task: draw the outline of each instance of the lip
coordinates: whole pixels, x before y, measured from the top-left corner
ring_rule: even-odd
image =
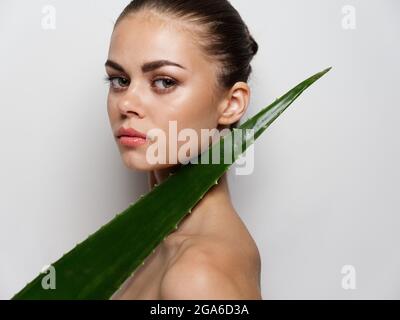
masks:
[[[121,127],[118,131],[116,136],[120,144],[124,146],[131,147],[136,147],[144,144],[147,143],[147,135],[136,130],[132,128],[127,128]]]

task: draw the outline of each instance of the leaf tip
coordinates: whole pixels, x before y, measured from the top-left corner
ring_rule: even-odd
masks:
[[[332,68],[332,66],[331,66],[327,68],[321,72],[321,75],[323,75],[330,71]]]

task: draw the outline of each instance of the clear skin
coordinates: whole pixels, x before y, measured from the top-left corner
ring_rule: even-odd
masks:
[[[204,54],[193,37],[194,25],[173,20],[154,12],[145,11],[126,16],[115,26],[111,39],[108,58],[123,68],[106,65],[106,72],[111,78],[107,104],[110,123],[114,136],[120,127],[130,127],[146,134],[151,128],[159,128],[165,131],[168,140],[168,120],[177,120],[178,130],[191,127],[200,135],[200,129],[222,129],[239,120],[247,110],[251,90],[245,82],[237,82],[231,89],[220,92],[215,90],[216,63]],[[114,295],[112,299],[260,299],[260,257],[256,244],[232,204],[225,173],[218,182],[179,224],[179,228],[168,236]],[[146,161],[146,150],[151,142],[135,148],[120,145],[115,137],[123,162],[128,168],[148,172],[150,190],[180,167],[175,164],[151,164]],[[142,64],[158,60],[168,60],[185,67],[165,66],[143,73]],[[208,142],[202,145],[196,142],[197,151],[209,146]],[[185,142],[177,141],[178,147]]]

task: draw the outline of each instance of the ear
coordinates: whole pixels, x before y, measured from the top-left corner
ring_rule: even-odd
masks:
[[[219,112],[218,125],[229,125],[234,123],[238,121],[244,114],[247,111],[250,97],[250,89],[247,83],[243,82],[237,82],[229,91],[227,95],[219,105]]]

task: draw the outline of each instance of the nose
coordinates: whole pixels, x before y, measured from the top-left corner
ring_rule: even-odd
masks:
[[[129,118],[132,117],[142,118],[145,116],[143,108],[142,108],[138,97],[134,92],[127,90],[127,91],[121,98],[118,102],[118,107],[122,116]]]

